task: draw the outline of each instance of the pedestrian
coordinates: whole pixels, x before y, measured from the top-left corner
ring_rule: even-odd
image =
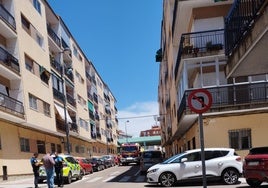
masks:
[[[54,188],[54,174],[55,172],[54,167],[55,163],[53,157],[49,154],[51,153],[47,153],[42,159],[46,172],[47,176],[47,182],[48,188]]]
[[[55,152],[55,158],[54,156],[55,166],[56,179],[58,186],[59,187],[63,187],[63,163],[64,161],[62,157],[57,154],[59,153]]]
[[[31,158],[30,161],[33,171],[34,175],[34,184],[35,188],[38,188],[39,176],[39,168],[41,164],[42,163],[38,162],[38,158],[37,160],[39,154],[36,152],[35,152]]]

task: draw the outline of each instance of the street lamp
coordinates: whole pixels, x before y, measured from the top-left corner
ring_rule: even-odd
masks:
[[[127,130],[127,126],[126,126],[129,121],[128,119],[125,123],[125,127],[126,139],[126,143],[128,143],[128,139]]]
[[[61,71],[61,77],[64,97],[64,123],[66,134],[66,141],[67,153],[70,154],[70,149],[69,132],[69,126],[67,120],[67,110],[66,105],[67,105],[66,88],[64,86],[64,80],[65,80],[63,75],[64,69],[64,63],[63,58],[61,58],[62,57],[62,53],[71,53],[71,50],[68,48],[63,49],[60,53],[60,55],[61,62],[60,60],[62,70]]]

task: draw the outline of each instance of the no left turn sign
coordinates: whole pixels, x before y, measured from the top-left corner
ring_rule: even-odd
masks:
[[[205,89],[198,89],[191,92],[188,97],[188,103],[189,107],[192,111],[197,113],[200,114],[207,111],[211,107],[212,101],[212,97],[209,91]]]

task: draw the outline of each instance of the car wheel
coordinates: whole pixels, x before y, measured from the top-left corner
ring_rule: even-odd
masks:
[[[259,187],[262,183],[262,182],[256,179],[246,179],[247,184],[251,186],[252,187]]]
[[[67,177],[66,182],[67,184],[71,184],[72,180],[72,175],[70,171]]]
[[[82,176],[86,175],[86,170],[85,169],[81,169],[81,174]]]
[[[225,184],[232,185],[237,183],[239,178],[239,174],[237,170],[235,169],[230,168],[225,170],[224,170],[222,174],[222,179]]]
[[[166,187],[170,187],[174,185],[176,182],[177,181],[175,175],[173,173],[169,172],[165,172],[161,174],[159,178],[159,182],[160,182],[162,186]]]

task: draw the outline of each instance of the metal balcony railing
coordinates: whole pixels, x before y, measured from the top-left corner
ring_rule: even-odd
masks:
[[[9,25],[9,27],[10,27],[14,30],[16,30],[16,23],[14,18],[5,8],[1,3],[0,5],[0,19],[1,19]]]
[[[263,7],[267,0],[235,0],[226,18],[225,19],[225,42],[226,44],[225,49],[225,53],[227,56],[231,55],[233,51],[238,45],[245,37],[252,27],[259,14],[262,7]]]
[[[216,112],[231,111],[243,109],[251,109],[261,107],[268,107],[268,82],[261,82],[259,83],[251,83],[247,84],[231,85],[219,87],[207,88],[207,90],[211,93],[212,97],[212,105],[209,112]],[[178,121],[182,116],[184,114],[192,114],[187,103],[187,99],[192,90],[186,90],[182,99],[179,106],[177,113]]]
[[[1,46],[0,49],[0,62],[1,62],[7,67],[14,72],[18,74],[20,73],[20,69],[18,61],[18,59],[17,59],[3,48]]]
[[[55,69],[60,73],[61,73],[63,69],[62,68],[61,64],[57,61],[52,58],[51,57],[50,62],[51,66]]]
[[[62,93],[58,90],[54,88],[53,89],[53,95],[54,97],[62,102],[64,102],[65,97],[63,93]]]
[[[12,114],[20,116],[24,116],[24,108],[23,103],[6,95],[2,93],[0,93],[0,109],[1,109]]]
[[[60,47],[61,47],[61,41],[57,34],[55,33],[51,27],[47,26],[47,30],[49,35],[56,44]]]
[[[72,95],[68,94],[66,94],[67,98],[67,102],[73,106],[76,107],[76,101]]]
[[[218,30],[213,30],[198,32],[188,33],[182,34],[180,41],[179,49],[178,52],[177,59],[174,72],[175,74],[175,79],[177,76],[177,74],[182,56],[185,56],[185,58],[190,58],[204,56],[208,56],[216,53],[220,50],[224,49],[225,44],[224,43],[224,32],[223,28]]]

